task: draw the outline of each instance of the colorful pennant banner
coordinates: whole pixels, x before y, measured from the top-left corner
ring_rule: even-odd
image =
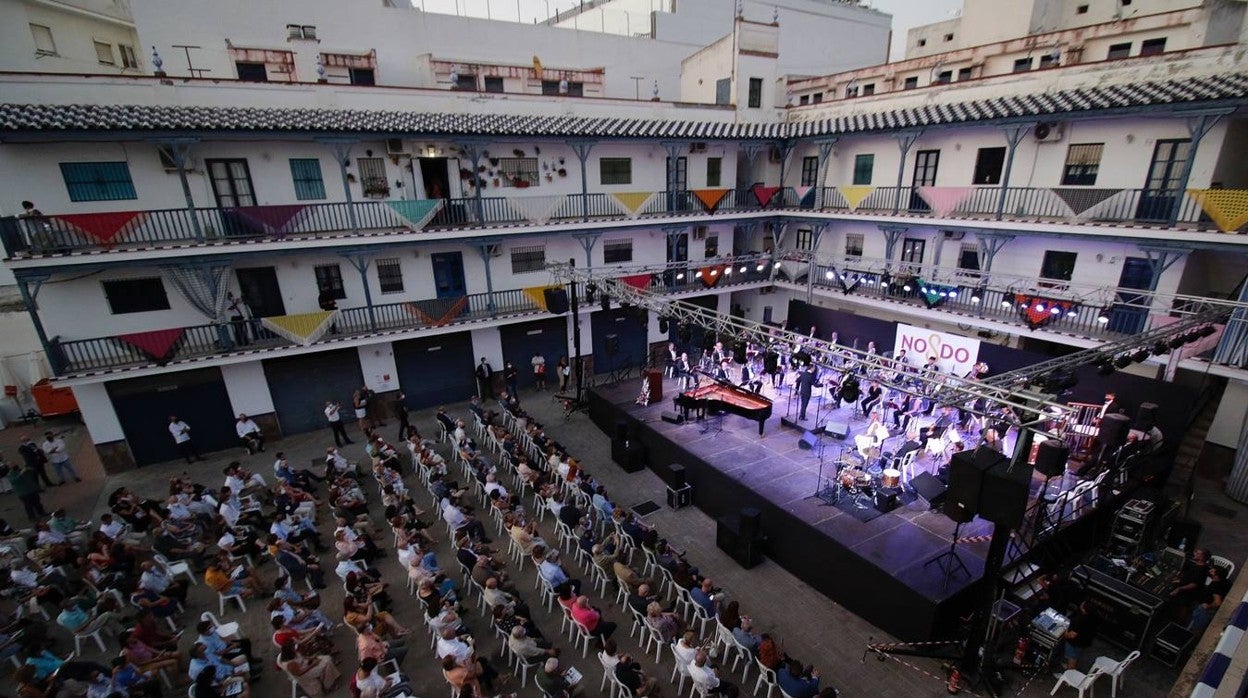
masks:
[[[1054,319],[1062,317],[1075,306],[1073,302],[1015,293],[1013,297],[1015,306],[1025,321],[1029,329],[1033,330],[1046,325]]]
[[[928,309],[932,309],[940,306],[948,299],[957,297],[958,291],[958,286],[951,286],[927,283],[921,277],[917,281],[919,288],[919,294]]]
[[[545,286],[528,287],[521,290],[540,310],[548,310],[545,297],[545,291],[548,289],[556,289],[562,287],[557,285],[549,285]]]
[[[185,334],[185,328],[176,328],[118,335],[114,338],[140,350],[159,365],[164,365],[173,358],[177,343]]]
[[[841,186],[836,189],[845,198],[849,211],[855,211],[858,207],[876,188],[872,186]]]
[[[120,234],[141,224],[146,217],[146,213],[139,211],[115,212],[72,214],[61,214],[54,217],[80,231],[105,247],[111,247]]]
[[[441,199],[428,199],[426,200],[411,200],[389,201],[384,203],[400,218],[405,226],[412,230],[421,230],[437,214],[445,201]]]
[[[766,208],[770,203],[777,193],[781,191],[781,187],[772,187],[759,184],[754,184],[750,191],[758,201],[761,207]]]
[[[621,277],[618,279],[620,282],[639,290],[644,290],[650,287],[652,277],[650,274],[639,274]]]
[[[1201,206],[1204,211],[1218,226],[1221,231],[1227,233],[1235,233],[1248,222],[1248,190],[1236,189],[1189,189],[1188,193]]]
[[[794,190],[800,208],[813,208],[815,197],[815,186],[796,186]]]
[[[701,202],[708,213],[714,213],[719,205],[730,190],[728,189],[699,189],[691,191],[695,197]]]
[[[302,346],[307,346],[319,340],[331,327],[337,319],[339,311],[333,310],[289,315],[265,317],[261,318],[262,326],[274,333]]]
[[[718,266],[704,267],[699,272],[699,278],[705,286],[709,288],[717,285],[723,275],[724,265],[716,265]]]
[[[1124,191],[1123,189],[1103,188],[1059,188],[1050,188],[1052,193],[1060,199],[1070,210],[1073,217],[1078,218],[1118,194]]]
[[[227,208],[222,210],[224,215],[248,227],[251,232],[276,237],[281,237],[289,233],[299,215],[306,207],[301,204],[286,205],[254,206]]]
[[[947,187],[919,186],[917,190],[918,195],[927,203],[936,217],[944,217],[951,213],[962,203],[975,193],[975,187]]]
[[[506,199],[511,209],[526,220],[536,225],[545,225],[559,208],[567,199],[567,195],[548,195],[544,196],[517,196]]]
[[[609,199],[626,215],[630,218],[636,218],[650,201],[655,196],[656,192],[621,192],[610,194]]]
[[[406,311],[426,326],[439,327],[446,325],[462,314],[467,307],[468,301],[467,295],[456,298],[434,299],[410,302],[405,305]]]

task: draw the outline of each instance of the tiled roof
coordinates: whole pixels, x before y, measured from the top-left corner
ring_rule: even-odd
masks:
[[[741,123],[558,116],[423,113],[404,111],[206,107],[189,106],[0,104],[0,132],[109,131],[152,132],[185,131],[234,132],[238,131],[325,134],[355,133],[459,137],[482,136],[516,136],[570,138],[632,138],[698,140],[772,140],[892,130],[987,120],[1061,116],[1111,109],[1242,101],[1248,98],[1248,73],[1229,73],[1215,76],[1086,88],[881,111],[800,122]]]

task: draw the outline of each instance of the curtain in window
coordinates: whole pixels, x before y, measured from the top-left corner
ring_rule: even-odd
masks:
[[[230,267],[223,265],[205,265],[199,266],[161,267],[162,278],[170,285],[194,308],[210,320],[216,322],[224,319],[227,305],[226,295],[228,288],[225,279]]]

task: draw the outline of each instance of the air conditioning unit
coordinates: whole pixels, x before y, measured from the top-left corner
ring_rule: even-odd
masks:
[[[303,38],[303,31],[301,25],[289,24],[286,27],[288,38],[294,40]]]
[[[159,158],[162,167],[166,173],[172,173],[177,172],[179,168],[176,163],[176,159],[168,146],[157,146]],[[184,160],[182,169],[189,172],[195,169],[196,164],[193,159],[188,157]]]
[[[708,231],[708,226],[702,225],[694,225],[692,237],[695,240],[703,240],[706,238]]]
[[[386,150],[388,155],[396,155],[405,154],[408,152],[402,139],[393,138],[386,140]]]
[[[1033,136],[1037,142],[1057,142],[1062,140],[1064,133],[1064,125],[1059,122],[1046,122],[1037,124],[1033,132]]]
[[[958,241],[962,240],[966,235],[965,231],[947,231],[942,231],[945,240],[949,240]]]
[[[694,142],[690,144],[689,153],[703,153],[707,151],[707,142]]]

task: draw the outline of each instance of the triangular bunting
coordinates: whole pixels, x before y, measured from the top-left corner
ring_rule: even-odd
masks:
[[[621,210],[621,212],[632,218],[638,217],[643,209],[651,200],[655,196],[655,192],[620,192],[609,194],[609,200],[615,203]]]
[[[224,209],[224,213],[234,217],[250,227],[254,232],[276,237],[281,237],[288,233],[290,228],[298,215],[304,210],[305,205],[289,205],[253,206],[228,208]]]
[[[758,201],[761,207],[766,208],[777,193],[781,191],[781,187],[772,187],[756,184],[750,190]]]
[[[1073,217],[1079,217],[1110,198],[1124,191],[1123,189],[1103,188],[1051,188],[1050,191],[1060,199],[1071,211]]]
[[[943,187],[921,186],[916,189],[918,194],[931,208],[933,213],[938,217],[944,217],[951,213],[976,191],[974,187]]]
[[[158,364],[163,365],[171,359],[174,353],[176,344],[184,336],[185,328],[176,328],[118,335],[114,338],[140,350]]]
[[[267,317],[261,318],[261,324],[267,329],[293,342],[303,346],[307,346],[319,340],[332,325],[337,318],[338,311],[320,311],[309,313]]]
[[[706,287],[713,287],[717,285],[723,275],[724,266],[722,265],[701,268],[697,275]]]
[[[548,310],[545,297],[545,289],[554,289],[562,287],[555,285],[542,286],[523,288],[522,291],[540,310]]]
[[[728,189],[697,189],[691,191],[694,195],[703,205],[708,213],[714,213],[718,206],[730,190]]]
[[[1234,189],[1189,189],[1188,193],[1199,203],[1204,211],[1218,226],[1222,232],[1233,233],[1248,223],[1248,190]]]
[[[1024,319],[1029,329],[1033,330],[1048,324],[1052,320],[1064,316],[1075,304],[1071,302],[1015,293],[1013,297],[1016,308]]]
[[[811,208],[814,204],[814,198],[815,186],[801,186],[793,187],[795,194],[797,198],[799,207],[804,208]]]
[[[644,290],[648,288],[652,278],[650,274],[640,274],[621,277],[617,280],[629,286],[640,290]]]
[[[520,196],[508,198],[507,202],[511,209],[528,221],[536,225],[545,225],[556,211],[567,199],[567,195],[549,195],[547,196]]]
[[[872,186],[841,186],[836,189],[845,198],[849,211],[855,211],[860,204],[876,189]]]
[[[929,284],[921,278],[917,280],[919,287],[919,294],[928,309],[932,309],[944,304],[944,302],[950,298],[956,298],[958,292],[956,286],[948,286],[936,284]]]
[[[146,216],[145,212],[132,211],[126,212],[85,213],[81,214],[62,214],[55,216],[55,218],[77,229],[90,237],[98,243],[107,247],[112,245],[116,237],[122,232],[140,223]]]
[[[468,299],[465,295],[457,298],[437,299],[409,302],[405,306],[409,313],[419,320],[422,324],[432,327],[440,327],[448,324],[461,314],[467,306]]]
[[[403,222],[405,226],[413,230],[420,230],[437,214],[443,203],[443,199],[432,199],[430,200],[412,200],[390,201],[385,202]]]

